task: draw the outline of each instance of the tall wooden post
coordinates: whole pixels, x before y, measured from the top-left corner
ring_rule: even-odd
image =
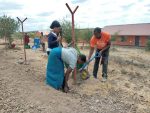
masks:
[[[24,51],[24,55],[25,61],[24,62],[26,65],[26,51],[25,46],[24,35],[24,31],[23,24],[26,19],[27,21],[27,18],[26,18],[22,21],[17,17],[18,20],[21,24],[22,29],[23,41]]]
[[[74,23],[74,15],[79,6],[76,7],[74,11],[73,12],[67,3],[66,4],[66,5],[72,16],[72,36],[73,46],[75,49],[75,44],[76,44],[75,40],[75,36]],[[74,80],[76,83],[76,69],[74,69]]]

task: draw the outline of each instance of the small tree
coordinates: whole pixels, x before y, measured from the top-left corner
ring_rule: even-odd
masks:
[[[88,42],[89,42],[93,34],[93,31],[92,30],[88,28],[88,29],[85,30],[83,39]]]
[[[30,38],[35,38],[36,37],[36,33],[35,32],[32,32],[28,33],[28,34]]]
[[[114,36],[111,36],[111,40],[112,42],[116,41],[116,36],[112,35]]]
[[[61,21],[62,30],[62,34],[68,44],[69,43],[72,41],[72,26],[71,22],[64,19]],[[75,30],[75,38],[77,42],[79,31],[76,27]]]
[[[150,39],[149,39],[146,45],[146,50],[149,51],[150,51]]]
[[[21,39],[22,37],[22,33],[20,32],[16,32],[12,34],[12,38]]]
[[[20,40],[20,44],[22,44],[22,37],[23,39],[22,34],[21,32],[16,32],[12,34],[11,39],[19,39]]]
[[[19,26],[18,22],[15,20],[11,18],[6,16],[5,14],[4,16],[0,17],[0,27],[1,25],[0,30],[0,36],[5,38],[5,41],[8,40],[9,46],[10,48],[11,46],[11,44],[13,40],[13,38],[11,37],[14,32],[18,30]]]
[[[111,37],[111,41],[116,41],[117,35],[118,37],[119,32],[115,32]]]

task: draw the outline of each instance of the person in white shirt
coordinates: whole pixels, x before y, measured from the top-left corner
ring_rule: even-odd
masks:
[[[82,54],[80,55],[78,55],[76,49],[72,48],[73,47],[68,48],[64,48],[59,47],[52,49],[50,55],[48,57],[48,61],[46,75],[46,83],[56,89],[60,89],[62,88],[64,92],[68,92],[69,88],[68,85],[68,81],[70,73],[73,71],[76,66],[76,64],[84,64],[86,61],[86,56]],[[66,70],[66,72],[64,72],[64,64],[65,62],[68,66]]]

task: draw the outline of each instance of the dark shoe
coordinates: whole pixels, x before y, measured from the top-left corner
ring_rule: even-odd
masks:
[[[98,77],[93,75],[93,76],[96,80],[97,78]]]
[[[105,82],[107,81],[107,78],[106,77],[102,77],[102,80],[100,81]]]
[[[102,75],[102,80],[100,81],[105,82],[107,81],[107,75],[108,74],[104,73]]]
[[[66,86],[63,88],[63,92],[68,93],[70,89],[68,86]]]

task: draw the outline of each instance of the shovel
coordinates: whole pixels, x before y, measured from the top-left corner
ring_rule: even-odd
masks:
[[[85,63],[84,64],[79,70],[81,72],[83,71],[81,70],[85,70],[84,69],[88,64],[89,66],[89,63],[97,57],[101,57],[101,52],[98,52],[94,55],[96,56],[94,56]]]

